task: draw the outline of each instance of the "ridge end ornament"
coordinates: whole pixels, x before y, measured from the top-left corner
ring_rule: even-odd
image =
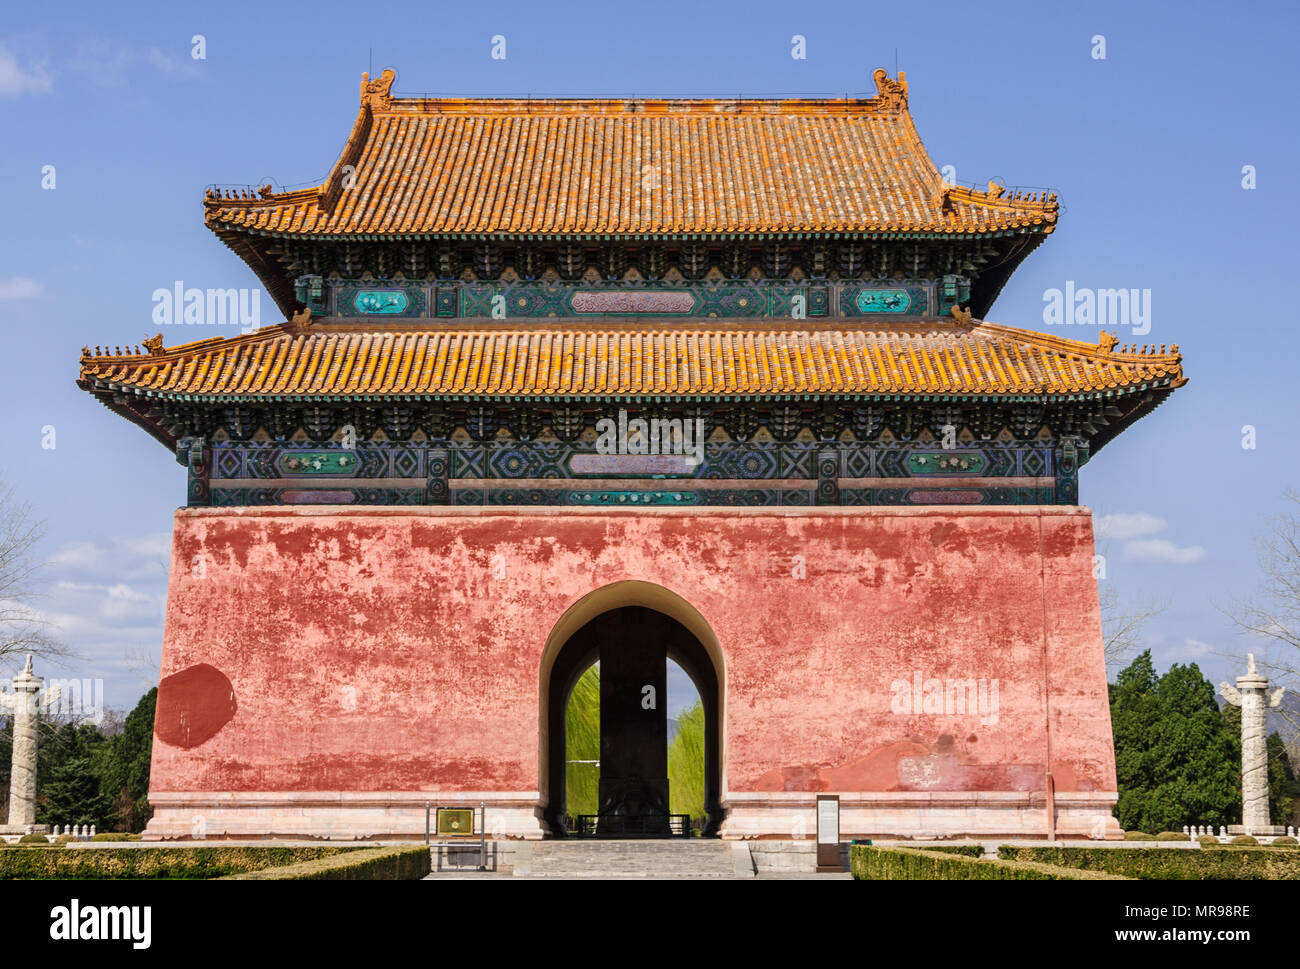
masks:
[[[899,71],[896,79],[889,77],[887,71],[883,68],[877,68],[872,74],[877,90],[877,99],[890,108],[901,108],[906,107],[908,98],[908,87],[904,71]]]
[[[372,110],[386,110],[391,106],[392,98],[391,91],[396,78],[396,72],[391,68],[386,68],[377,78],[371,79],[369,72],[363,72],[361,83],[361,104],[368,107]]]

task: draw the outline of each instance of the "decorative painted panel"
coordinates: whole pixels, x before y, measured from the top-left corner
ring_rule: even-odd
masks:
[[[803,315],[809,318],[854,317],[865,315],[921,315],[927,313],[938,281],[910,280],[879,286],[861,283],[780,279],[661,281],[447,281],[438,283],[335,281],[334,314],[346,317],[393,316],[443,319],[464,318],[504,319],[587,318],[594,316],[660,316],[690,318],[794,318],[797,297],[803,297]]]
[[[327,504],[736,505],[831,504],[1076,504],[1079,450],[1071,445],[1068,465],[1056,460],[1062,451],[1049,442],[996,441],[944,451],[913,442],[715,441],[705,445],[703,463],[689,467],[676,455],[603,455],[594,452],[594,442],[526,441],[504,439],[429,443],[364,441],[352,449],[292,442],[237,442],[193,443],[182,450],[189,472],[190,505]],[[625,487],[624,482],[655,482],[647,488]]]

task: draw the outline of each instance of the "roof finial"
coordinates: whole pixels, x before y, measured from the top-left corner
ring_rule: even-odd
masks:
[[[994,198],[1001,198],[1004,194],[1006,190],[1004,186],[991,179],[987,187],[986,194]]]
[[[972,321],[972,314],[968,309],[964,309],[955,303],[951,308],[951,314],[957,322],[963,325],[969,325]]]
[[[309,306],[293,314],[290,321],[294,332],[299,334],[306,333],[309,328],[312,316],[312,312]]]
[[[24,675],[29,677],[33,675],[33,671],[32,654],[28,653],[26,657],[26,661],[24,669]],[[1251,661],[1251,672],[1253,673],[1254,669],[1253,662],[1253,655]]]
[[[1102,353],[1110,353],[1118,343],[1118,336],[1104,331],[1099,331],[1098,346]]]
[[[158,333],[155,337],[143,340],[143,346],[151,356],[156,356],[164,354],[163,337],[162,333]]]
[[[363,73],[361,84],[361,105],[369,107],[373,110],[385,110],[391,105],[391,90],[396,78],[396,72],[390,68],[386,68],[378,78],[371,80],[369,73]]]
[[[908,86],[905,77],[905,72],[899,71],[897,79],[890,79],[885,68],[878,68],[873,73],[873,79],[877,88],[877,99],[891,107],[905,107],[907,103]]]

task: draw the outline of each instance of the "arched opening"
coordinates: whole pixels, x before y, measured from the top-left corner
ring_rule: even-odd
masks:
[[[566,718],[570,697],[582,674],[600,662],[600,756],[597,818],[589,823],[597,834],[666,834],[671,801],[668,765],[668,671],[672,663],[688,676],[698,694],[703,723],[704,834],[715,834],[723,818],[722,708],[724,685],[719,648],[707,624],[688,604],[663,588],[629,581],[599,590],[573,606],[556,626],[544,652],[541,673],[541,766],[543,815],[553,834],[573,833],[566,823]]]

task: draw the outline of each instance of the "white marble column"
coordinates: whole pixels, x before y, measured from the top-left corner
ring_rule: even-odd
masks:
[[[23,826],[35,824],[38,710],[51,704],[58,698],[58,687],[41,694],[44,679],[32,673],[32,659],[29,654],[23,672],[13,678],[14,693],[0,698],[0,704],[12,714],[13,733],[8,826]]]
[[[1269,679],[1257,673],[1253,654],[1248,654],[1248,672],[1237,678],[1235,689],[1225,682],[1220,684],[1220,692],[1228,702],[1241,708],[1242,783],[1243,825],[1247,834],[1266,833],[1271,825],[1268,796],[1268,764],[1266,740],[1266,713],[1268,708],[1278,706],[1284,690],[1280,687],[1272,695],[1268,694]]]

